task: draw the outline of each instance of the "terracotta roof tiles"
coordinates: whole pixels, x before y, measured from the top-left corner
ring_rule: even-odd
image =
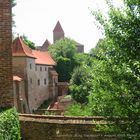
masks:
[[[47,51],[41,52],[43,51],[32,50],[32,52],[36,59],[35,62],[37,64],[51,65],[56,65],[56,63],[55,62]]]
[[[22,78],[21,78],[17,76],[13,76],[13,81],[22,81]]]
[[[12,44],[12,48],[13,56],[24,56],[33,57],[34,59],[34,55],[32,53],[32,49],[31,49],[26,45],[22,39],[22,38],[19,37],[15,39]]]
[[[12,50],[13,56],[24,56],[31,57],[35,59],[35,63],[37,64],[48,65],[56,65],[56,64],[55,62],[47,51],[41,51],[33,50],[26,45],[22,39],[23,38],[19,38],[19,37],[15,39],[12,44]]]

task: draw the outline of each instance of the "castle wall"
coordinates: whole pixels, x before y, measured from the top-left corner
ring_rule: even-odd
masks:
[[[12,61],[13,59],[12,63],[13,61],[13,75],[16,75],[24,79],[26,78],[26,72],[27,74],[26,69],[26,64],[27,66],[26,61],[27,58],[25,57],[13,57]]]
[[[14,98],[14,105],[19,113],[29,113],[29,108],[27,102],[27,100],[25,94],[25,85],[23,80],[19,81],[15,81],[14,79],[13,84]]]
[[[35,60],[34,58],[24,57],[13,57],[13,71],[14,75],[16,75],[22,78],[23,78],[24,82],[25,94],[30,110],[31,113],[39,107],[43,102],[49,98],[52,93],[52,91],[50,94],[50,82],[49,84],[50,79],[49,75],[49,71],[48,69],[52,66],[42,65],[35,64]]]
[[[75,117],[55,116],[50,116],[30,115],[20,115],[20,123],[22,136],[23,140],[123,140],[123,137],[122,137],[118,134],[119,135],[111,134],[111,132],[105,132],[101,129],[100,131],[98,128],[99,125],[105,127],[110,122],[106,123],[108,122],[105,123],[105,118],[101,117]],[[111,124],[114,125],[114,123]]]
[[[12,35],[12,24],[11,26],[12,20],[11,4],[11,0],[0,0],[0,107],[9,107],[13,106],[14,102],[13,88],[13,84],[12,69],[12,54],[11,49]]]
[[[36,65],[30,61],[28,61],[28,72],[27,71],[28,75],[28,88],[29,94],[28,92],[29,96],[29,105],[31,110],[36,110],[43,102],[49,98],[48,87],[48,67],[45,65]],[[29,67],[30,67],[29,65],[32,64],[32,71]]]

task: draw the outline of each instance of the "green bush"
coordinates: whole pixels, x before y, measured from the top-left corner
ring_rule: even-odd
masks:
[[[89,111],[91,111],[89,107],[88,109],[88,107],[83,105],[83,107],[80,103],[76,103],[72,105],[68,108],[66,110],[64,113],[65,116],[90,116],[91,114],[91,112]]]
[[[47,99],[49,100],[45,100],[41,106],[40,105],[39,109],[47,109],[52,102],[52,99]]]
[[[15,108],[11,108],[13,109],[0,109],[0,140],[18,140],[22,139],[20,137],[20,131],[19,122],[18,115]]]

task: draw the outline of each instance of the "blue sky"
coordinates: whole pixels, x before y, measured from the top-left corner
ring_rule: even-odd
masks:
[[[107,8],[104,0],[38,0],[17,0],[17,4],[18,5],[13,8],[13,12],[15,15],[14,19],[16,23],[16,25],[15,32],[21,35],[25,34],[31,40],[38,46],[43,44],[46,39],[47,38],[52,44],[53,36],[52,32],[54,28],[54,27],[58,20],[59,20],[65,32],[65,35],[75,40],[80,43],[85,45],[85,51],[88,52],[91,48],[95,47],[95,46],[98,41],[98,39],[103,37],[101,33],[94,24],[94,18],[91,13],[89,9],[89,8],[95,10],[100,9],[107,12]],[[122,0],[116,0],[118,4]]]

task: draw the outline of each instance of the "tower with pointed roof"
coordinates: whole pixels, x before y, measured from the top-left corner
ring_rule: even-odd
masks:
[[[42,46],[36,47],[36,50],[44,51],[48,51],[48,48],[51,44],[48,39],[46,39]]]
[[[62,38],[64,38],[65,34],[64,36],[64,31],[59,21],[58,21],[53,31],[53,41],[54,43],[58,40]]]

